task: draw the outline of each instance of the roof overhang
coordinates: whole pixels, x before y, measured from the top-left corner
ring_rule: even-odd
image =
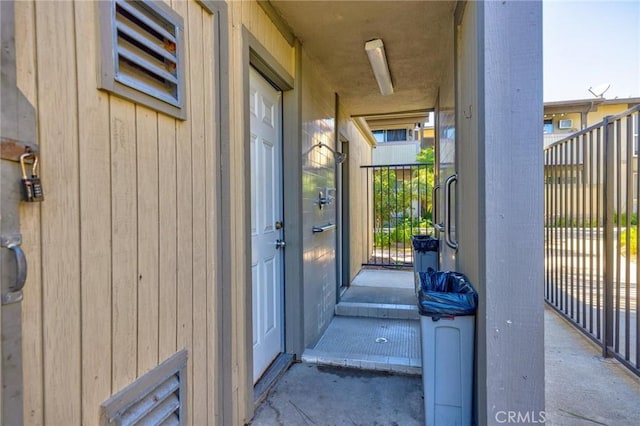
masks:
[[[410,111],[426,111],[434,108],[445,69],[452,44],[446,41],[453,38],[453,18],[456,1],[292,1],[272,0],[262,7],[275,13],[280,27],[284,28],[299,39],[305,51],[339,95],[346,111],[353,116],[369,116]],[[378,38],[383,40],[395,92],[387,96],[381,95],[364,48],[366,42]]]

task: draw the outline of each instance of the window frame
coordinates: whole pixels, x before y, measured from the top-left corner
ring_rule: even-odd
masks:
[[[413,139],[409,139],[409,130],[405,128],[392,128],[390,129],[380,129],[372,130],[372,134],[378,143],[389,143],[410,141]],[[401,131],[404,134],[403,139],[396,139],[390,140],[388,135],[394,135],[395,138]]]

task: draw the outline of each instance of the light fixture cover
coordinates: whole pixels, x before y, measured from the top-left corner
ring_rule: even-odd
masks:
[[[367,54],[381,93],[383,95],[391,95],[394,91],[389,71],[383,43],[381,39],[374,39],[365,43],[365,50]]]

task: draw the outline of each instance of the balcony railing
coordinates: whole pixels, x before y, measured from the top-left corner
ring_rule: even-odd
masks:
[[[638,170],[638,120],[640,105],[615,116],[605,117],[604,121],[549,145],[545,150],[545,297],[548,304],[560,312],[602,347],[603,356],[613,356],[636,374],[640,376],[640,318],[637,309],[640,304],[638,285],[640,281],[640,252],[638,248],[638,189],[640,185]]]

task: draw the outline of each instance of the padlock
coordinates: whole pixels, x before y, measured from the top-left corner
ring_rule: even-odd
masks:
[[[19,159],[22,173],[21,186],[21,190],[22,200],[26,202],[34,202],[33,182],[27,175],[25,165],[25,159],[33,155],[28,152],[21,155]]]
[[[32,201],[36,202],[40,202],[44,200],[44,196],[42,188],[40,179],[37,170],[39,161],[38,154],[33,154],[34,159],[32,167],[31,178],[32,190],[33,197]]]

